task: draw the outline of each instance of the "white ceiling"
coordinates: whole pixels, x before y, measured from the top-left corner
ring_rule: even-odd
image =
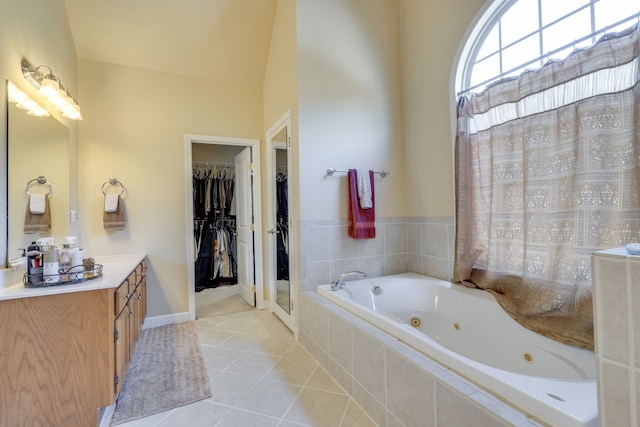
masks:
[[[211,79],[216,81],[245,84],[262,84],[271,38],[274,17],[277,0],[65,0],[71,29],[78,57],[136,67]]]

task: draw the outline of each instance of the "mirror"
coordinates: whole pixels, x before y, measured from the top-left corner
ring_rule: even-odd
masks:
[[[267,174],[269,178],[268,193],[268,262],[267,266],[270,304],[271,311],[297,335],[297,329],[295,319],[293,279],[295,278],[295,265],[293,261],[295,254],[291,251],[296,247],[295,240],[295,235],[290,233],[290,228],[293,221],[292,213],[293,209],[290,174],[292,170],[291,133],[291,114],[288,110],[267,132]]]
[[[290,293],[289,262],[289,239],[288,226],[289,222],[288,187],[288,164],[286,144],[287,138],[287,129],[285,126],[272,140],[274,152],[275,164],[274,184],[276,198],[275,202],[276,206],[275,228],[277,232],[275,235],[276,239],[276,272],[275,301],[287,314],[291,314]]]
[[[7,187],[8,206],[7,233],[7,261],[19,257],[22,253],[21,248],[26,248],[33,241],[41,237],[53,237],[60,238],[69,234],[69,222],[67,218],[70,204],[70,130],[54,117],[38,117],[29,115],[23,110],[17,108],[16,104],[8,102],[7,108],[8,172]],[[32,194],[47,193],[51,184],[51,193],[49,199],[51,225],[50,230],[25,234],[25,215],[29,200],[26,190],[27,184],[32,181],[28,191]],[[47,184],[40,184],[34,180],[41,176],[47,177]]]

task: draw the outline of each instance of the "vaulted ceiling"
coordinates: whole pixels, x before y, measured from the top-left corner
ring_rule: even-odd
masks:
[[[71,29],[78,57],[136,67],[210,79],[217,81],[242,84],[262,84],[270,43],[277,0],[65,0]]]

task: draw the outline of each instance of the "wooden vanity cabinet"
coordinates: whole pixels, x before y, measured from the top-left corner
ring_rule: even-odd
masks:
[[[114,294],[115,303],[114,342],[115,371],[114,376],[114,393],[118,394],[125,376],[146,316],[146,265],[143,260],[136,268],[116,290]]]
[[[114,404],[144,319],[146,306],[146,288],[145,265],[144,260],[119,287],[12,299],[0,300],[0,426],[50,426],[83,427],[99,425],[102,408]],[[127,286],[126,304],[121,302],[123,286]]]

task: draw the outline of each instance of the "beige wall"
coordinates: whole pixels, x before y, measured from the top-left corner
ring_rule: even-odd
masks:
[[[404,216],[406,196],[403,168],[404,158],[401,112],[399,9],[397,0],[297,0],[297,43],[299,120],[298,124],[300,183],[300,220],[347,219],[346,174],[325,177],[327,168],[332,167],[338,169],[361,168],[390,171],[390,176],[383,179],[376,177],[376,216],[381,217]]]
[[[187,226],[186,197],[185,134],[192,134],[263,139],[261,87],[239,86],[83,59],[79,63],[84,119],[80,128],[81,145],[80,150],[80,191],[82,235],[85,254],[147,253],[149,262],[149,288],[148,315],[155,316],[188,312],[187,261]],[[125,201],[126,230],[108,232],[103,229],[102,216],[103,196],[100,190],[102,184],[110,177],[117,177],[127,188]]]
[[[0,0],[0,100],[0,118],[0,161],[0,172],[4,177],[6,161],[6,129],[5,80],[10,80],[33,98],[38,100],[46,107],[51,107],[40,99],[34,88],[27,83],[22,74],[20,63],[23,57],[27,59],[34,65],[46,64],[52,68],[54,72],[70,90],[77,97],[77,59],[66,13],[65,0]],[[69,143],[70,147],[72,164],[77,155],[77,123],[70,120],[56,116],[71,130]],[[77,190],[77,168],[73,165],[70,172],[72,191],[71,208],[77,209]],[[4,266],[6,256],[4,243],[0,243],[0,266]],[[0,236],[6,236],[5,222],[0,220]],[[6,188],[0,185],[0,201],[6,198]],[[6,216],[4,203],[0,203],[0,218]],[[74,226],[73,232],[77,231]]]
[[[272,37],[265,71],[263,85],[264,125],[265,133],[284,112],[290,109],[294,112],[297,108],[297,75],[296,52],[296,0],[278,0],[274,21]]]
[[[294,189],[289,196],[295,217],[299,216],[299,205],[294,202],[297,198],[295,190],[298,174],[296,155],[298,151],[297,124],[298,111],[297,104],[296,24],[296,0],[278,0],[276,9],[269,53],[265,70],[263,85],[263,103],[264,149],[262,153],[262,165],[261,169],[265,175],[263,182],[263,195],[268,194],[267,186],[272,182],[270,178],[266,176],[267,169],[267,140],[266,133],[283,115],[286,111],[290,111],[291,117],[291,129],[289,129],[292,145],[287,154],[293,158],[294,170],[288,172],[289,179]],[[270,239],[265,235],[263,239],[263,244],[265,284],[269,283],[266,276],[270,270],[267,265]],[[266,222],[269,217],[268,212],[268,197],[262,197],[262,217]],[[264,294],[265,301],[271,299],[270,291],[265,285]],[[294,232],[290,236],[290,243],[295,246],[296,236]],[[290,258],[291,262],[295,264],[295,254],[291,253]],[[262,227],[265,231],[272,226]],[[297,295],[292,298],[297,299]]]
[[[454,96],[451,77],[455,72],[457,64],[457,51],[468,27],[485,0],[400,0],[402,68],[403,126],[405,147],[404,158],[406,170],[407,217],[451,217],[454,213],[454,191],[452,117],[451,104]]]

